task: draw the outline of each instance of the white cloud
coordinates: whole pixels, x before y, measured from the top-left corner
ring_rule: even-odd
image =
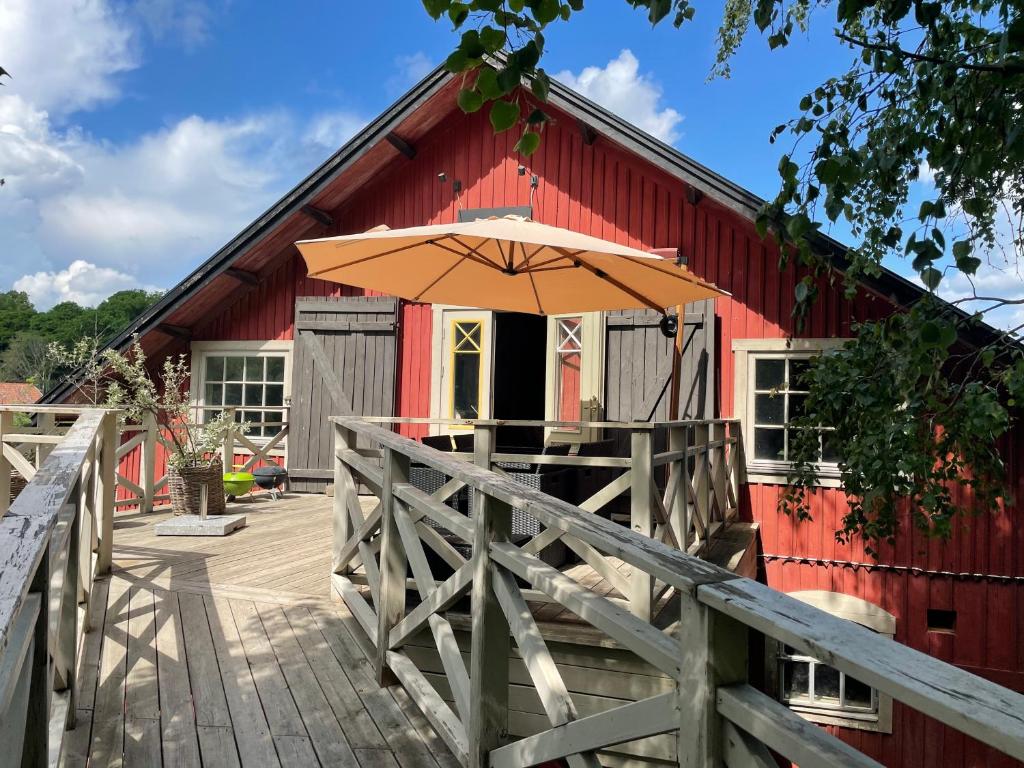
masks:
[[[192,50],[209,40],[213,13],[209,5],[201,0],[137,0],[134,9],[151,35],[156,39],[161,40],[172,35],[179,39],[186,50]]]
[[[394,63],[397,71],[388,81],[388,90],[396,94],[404,91],[422,79],[435,67],[436,63],[422,51],[406,55],[401,55],[395,58]]]
[[[140,286],[135,277],[110,268],[100,267],[82,260],[76,260],[65,269],[55,272],[39,272],[23,276],[14,283],[14,289],[26,292],[35,306],[42,311],[60,302],[72,301],[84,306],[96,306],[111,294],[121,290],[137,288],[153,291],[159,290],[152,286]]]
[[[116,18],[107,0],[5,0],[0,5],[0,38],[3,42],[3,66],[12,74],[12,80],[5,79],[4,100],[15,95],[52,115],[63,115],[117,98],[120,92],[117,75],[137,67],[139,59],[131,27],[123,20]]]
[[[339,112],[320,114],[312,120],[304,135],[304,141],[322,147],[334,152],[366,125],[367,119],[355,113],[341,111]]]
[[[101,140],[74,125],[74,112],[102,107],[121,98],[117,75],[140,65],[140,28],[148,25],[153,35],[174,34],[187,46],[201,43],[209,31],[209,6],[203,1],[140,0],[131,5],[114,5],[113,0],[0,0],[0,40],[4,40],[2,64],[15,75],[0,92],[0,219],[0,288],[18,283],[43,305],[75,296],[89,303],[131,285],[170,286],[226,241],[324,158],[324,148],[335,149],[367,121],[350,112],[322,114],[309,124],[281,111],[214,121],[193,115],[120,143]]]
[[[650,74],[641,74],[638,60],[629,49],[624,49],[604,67],[592,66],[583,69],[578,75],[566,70],[555,75],[556,79],[652,135],[671,144],[680,138],[679,126],[685,117],[674,109],[660,105],[663,93],[660,86]]]
[[[978,270],[976,274],[970,278],[955,268],[947,269],[946,278],[939,284],[939,295],[946,300],[954,301],[974,296],[1024,301],[1024,275],[1011,265],[1000,265],[985,263]],[[985,313],[985,321],[991,325],[1007,330],[1015,328],[1024,324],[1024,305],[1016,304],[997,308]],[[968,301],[958,305],[967,312],[982,311],[994,306],[992,301]]]

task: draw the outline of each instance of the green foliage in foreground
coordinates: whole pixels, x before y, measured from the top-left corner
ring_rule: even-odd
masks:
[[[987,264],[1013,272],[1020,264],[1024,211],[1024,0],[903,0],[814,2],[807,0],[724,0],[712,76],[729,77],[732,56],[753,29],[775,50],[787,45],[794,34],[832,35],[851,51],[846,71],[823,73],[822,83],[795,105],[793,121],[766,131],[771,142],[786,134],[794,147],[779,163],[780,191],[758,216],[757,230],[781,244],[780,269],[795,259],[806,275],[796,287],[794,316],[798,327],[816,298],[821,278],[841,280],[852,296],[861,277],[879,275],[883,257],[905,257],[932,293],[956,275],[973,287],[976,273]],[[1024,390],[1024,356],[1019,341],[1024,324],[969,348],[954,341],[971,335],[988,313],[1024,302],[998,291],[972,294],[972,314],[959,313],[936,299],[923,300],[906,315],[858,326],[856,340],[813,365],[805,444],[800,442],[792,489],[783,503],[784,510],[806,516],[817,475],[817,425],[831,428],[851,506],[838,537],[860,534],[872,541],[891,538],[898,532],[901,506],[909,504],[914,524],[932,535],[947,537],[961,508],[949,488],[964,485],[976,499],[975,509],[994,509],[1007,494],[1004,468],[993,446],[1018,418]],[[542,66],[546,31],[583,13],[583,0],[422,0],[429,15],[452,24],[460,38],[445,66],[464,77],[457,103],[466,112],[487,109],[495,131],[519,130],[518,151],[527,157],[539,147],[549,117],[544,109],[551,81]],[[847,254],[848,266],[839,275],[817,232],[843,217],[850,223],[858,245]],[[625,0],[655,25],[667,18],[681,28],[698,10],[689,0]],[[912,187],[924,168],[935,181],[918,210],[907,210]],[[821,25],[827,12],[835,19],[832,29]]]
[[[125,328],[147,307],[159,298],[160,294],[137,290],[126,290],[113,294],[94,308],[82,307],[73,302],[63,302],[44,312],[37,312],[25,292],[11,291],[0,293],[0,378],[12,381],[30,381],[44,392],[70,371],[47,352],[52,343],[69,350],[83,338],[96,340],[101,345]]]

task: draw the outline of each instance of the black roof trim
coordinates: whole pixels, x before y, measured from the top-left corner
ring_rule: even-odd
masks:
[[[105,349],[121,349],[136,335],[152,330],[173,311],[190,298],[208,281],[222,273],[240,256],[252,247],[282,221],[307,204],[323,189],[446,84],[451,75],[440,65],[351,139],[310,174],[207,260],[142,313],[127,327],[105,345]],[[72,375],[45,394],[40,402],[57,402],[72,389],[77,377]]]
[[[234,238],[144,312],[105,347],[122,348],[135,335],[151,330],[192,295],[207,281],[220,274],[279,223],[304,205],[380,140],[384,139],[413,111],[439,91],[452,76],[442,65],[436,68]],[[765,201],[755,194],[715,172],[559,82],[552,79],[549,97],[550,103],[578,120],[744,217],[753,218]],[[868,288],[902,306],[911,305],[928,293],[925,289],[882,266],[879,276],[864,276],[858,280]],[[838,270],[843,271],[850,265],[845,256],[849,248],[819,232],[814,244],[830,257]],[[1004,336],[1001,331],[985,324],[972,328],[971,342],[985,344]],[[59,401],[71,388],[75,377],[70,378],[45,394],[40,403]],[[964,318],[970,315],[959,308],[953,308]]]

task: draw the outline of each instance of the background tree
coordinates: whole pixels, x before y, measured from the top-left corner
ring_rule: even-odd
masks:
[[[782,506],[788,511],[806,516],[820,448],[811,427],[830,425],[850,505],[839,538],[861,533],[871,540],[893,538],[908,500],[914,524],[933,535],[948,536],[959,509],[950,488],[968,486],[980,508],[994,508],[1007,494],[1003,464],[996,443],[1016,420],[1024,393],[1024,357],[1017,328],[989,333],[981,323],[992,310],[1024,302],[1004,295],[975,296],[967,314],[933,295],[951,272],[971,280],[985,263],[1017,269],[1024,219],[1024,17],[1020,0],[904,0],[812,2],[805,0],[725,0],[712,75],[728,76],[732,56],[751,29],[760,33],[773,50],[787,45],[794,33],[830,34],[850,50],[849,68],[826,78],[796,106],[793,121],[766,132],[771,142],[786,134],[794,147],[779,163],[780,190],[758,215],[757,229],[780,243],[780,269],[795,258],[804,275],[796,287],[794,312],[798,329],[824,277],[843,281],[851,295],[860,277],[878,274],[884,257],[908,257],[930,294],[904,314],[855,327],[856,339],[810,368],[810,391],[791,489]],[[495,131],[519,130],[518,150],[526,156],[537,150],[548,118],[543,108],[551,82],[540,65],[549,26],[568,23],[583,9],[583,0],[422,0],[431,17],[450,21],[461,36],[445,66],[464,77],[457,103],[467,113],[486,108]],[[655,25],[669,17],[678,28],[694,16],[697,7],[688,0],[625,0]],[[857,241],[840,276],[817,232],[843,216]],[[908,210],[911,187],[924,167],[934,176],[934,195],[915,211]],[[818,31],[824,13],[834,14],[834,29]],[[972,346],[958,342],[968,336],[985,340]]]
[[[24,292],[10,291],[0,294],[0,378],[15,381],[31,381],[45,392],[81,364],[83,340],[90,348],[99,349],[162,295],[141,290],[127,290],[115,293],[93,308],[84,308],[73,302],[63,302],[44,312],[37,312]],[[55,344],[64,352],[47,352],[47,348]]]
[[[49,341],[35,331],[23,331],[14,335],[5,349],[0,355],[0,378],[6,381],[25,382],[31,383],[45,393],[55,382],[55,375],[59,366],[51,357],[49,350]]]

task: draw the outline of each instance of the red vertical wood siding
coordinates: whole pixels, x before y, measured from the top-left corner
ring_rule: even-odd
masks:
[[[393,228],[455,221],[458,209],[523,205],[530,202],[529,174],[538,174],[540,181],[532,201],[535,219],[641,248],[681,247],[693,271],[731,293],[717,302],[717,410],[724,417],[733,415],[733,339],[782,338],[793,334],[793,286],[800,275],[792,265],[780,273],[776,248],[759,240],[750,222],[706,198],[695,206],[687,202],[683,183],[603,139],[586,147],[573,119],[557,114],[546,130],[540,151],[525,160],[514,154],[512,132],[494,135],[483,113],[466,116],[456,111],[417,143],[416,158],[400,160],[361,189],[334,214],[338,232],[358,232],[383,223]],[[883,547],[879,564],[923,570],[891,570],[883,567],[814,564],[815,559],[870,563],[862,542],[839,544],[833,536],[846,506],[841,492],[824,489],[812,498],[812,521],[800,523],[776,511],[781,485],[749,485],[743,492],[743,514],[760,523],[763,552],[771,556],[763,563],[766,583],[783,591],[822,589],[844,592],[874,602],[897,617],[897,640],[1020,690],[1024,689],[1024,587],[1019,581],[934,575],[922,571],[964,572],[1013,577],[1024,576],[1024,526],[1016,524],[1016,509],[978,516],[945,544],[926,539],[908,526],[895,547]],[[291,338],[294,303],[297,296],[339,296],[359,291],[309,278],[294,247],[282,255],[281,266],[263,284],[196,331],[196,339],[262,340]],[[892,737],[838,728],[836,733],[888,765],[1003,765],[1007,762],[982,746],[897,705]],[[401,308],[396,411],[403,416],[426,416],[429,412],[431,355],[431,307],[403,301]],[[881,317],[894,310],[886,300],[864,290],[851,301],[838,286],[821,281],[819,299],[800,337],[849,337],[851,322]],[[926,611],[930,607],[958,610],[957,635],[927,632]],[[1007,442],[1007,462],[1020,499],[1024,494],[1019,438]],[[453,179],[464,183],[460,201],[453,195]],[[524,177],[515,172],[520,161],[530,169]],[[447,185],[438,182],[440,171],[448,175]],[[406,433],[418,437],[422,429],[407,429]]]

